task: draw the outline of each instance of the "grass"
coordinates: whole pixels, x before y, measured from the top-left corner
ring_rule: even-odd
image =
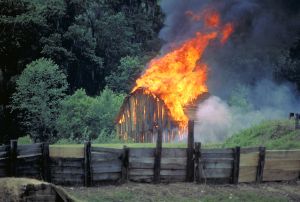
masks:
[[[129,202],[149,201],[162,202],[211,202],[220,201],[237,202],[241,201],[246,202],[276,202],[293,201],[287,196],[295,194],[297,199],[300,197],[297,191],[297,187],[292,189],[292,191],[288,192],[280,191],[282,185],[270,189],[266,186],[248,185],[241,185],[237,186],[229,185],[199,185],[191,183],[157,184],[159,185],[150,184],[128,183],[120,186],[107,186],[87,188],[66,188],[66,191],[80,200],[92,202],[112,202],[116,201]]]
[[[239,133],[232,136],[231,138],[227,139],[223,145],[223,147],[232,147],[236,146],[247,147],[264,145],[269,149],[300,149],[300,130],[294,130],[294,121],[282,120],[275,121],[266,121],[258,125],[242,131]]]

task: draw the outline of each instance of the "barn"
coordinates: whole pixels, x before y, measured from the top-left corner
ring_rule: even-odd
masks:
[[[120,138],[127,141],[140,142],[156,142],[157,130],[159,127],[163,133],[163,142],[171,142],[178,139],[181,139],[185,131],[182,131],[179,126],[179,123],[173,120],[168,109],[160,97],[150,92],[144,88],[138,88],[133,92],[128,95],[125,99],[115,120],[116,128],[118,134]],[[208,93],[204,93],[199,96],[194,102],[184,107],[184,111],[187,116],[190,120],[196,120],[195,115],[198,103],[202,101],[208,97]]]

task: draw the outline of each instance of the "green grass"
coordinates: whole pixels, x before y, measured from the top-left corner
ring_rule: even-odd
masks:
[[[152,201],[159,202],[213,202],[217,201],[228,202],[241,202],[239,201],[248,202],[282,202],[289,201],[289,198],[285,196],[285,192],[278,192],[282,187],[273,187],[270,190],[266,188],[268,186],[263,187],[247,185],[238,186],[206,185],[199,185],[191,183],[183,183],[161,184],[153,185],[155,184],[149,184],[129,183],[118,186],[104,186],[100,187],[65,189],[68,193],[83,201],[96,202],[113,202],[117,201],[128,202]],[[290,194],[294,194],[295,190],[288,193]]]
[[[300,149],[300,130],[294,130],[294,121],[282,120],[278,120],[276,121],[267,121],[262,123],[258,125],[242,131],[237,134],[233,135],[231,138],[227,139],[223,145],[223,147],[230,147],[239,146],[243,147],[260,146],[265,146],[269,149]]]

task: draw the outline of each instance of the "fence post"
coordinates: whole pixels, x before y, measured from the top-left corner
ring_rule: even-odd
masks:
[[[18,156],[17,151],[17,140],[12,140],[10,141],[9,160],[9,176],[13,177],[17,176],[17,154]]]
[[[42,175],[43,180],[47,182],[50,182],[51,178],[50,176],[50,172],[49,159],[50,161],[49,154],[49,143],[43,143],[42,146]]]
[[[263,173],[265,161],[265,156],[266,148],[264,147],[259,147],[259,158],[257,170],[256,179],[256,183],[261,183],[263,180]]]
[[[240,156],[240,148],[238,145],[235,149],[234,147],[234,157],[233,168],[233,172],[232,183],[234,184],[238,184],[239,176],[239,172]]]
[[[122,181],[123,183],[127,181],[128,180],[128,176],[129,160],[129,149],[128,147],[124,145],[123,149],[122,164]]]
[[[295,116],[295,127],[296,131],[298,129],[300,129],[299,118],[300,120],[300,114],[296,113]]]
[[[154,169],[154,177],[153,179],[154,183],[159,183],[160,181],[160,175],[161,163],[161,159],[162,143],[162,133],[161,128],[158,128],[158,132],[156,146],[155,154]]]
[[[196,142],[195,145],[195,179],[196,183],[200,183],[201,179],[200,178],[200,168],[201,164],[200,166],[201,156],[201,142]]]
[[[90,141],[86,141],[84,144],[84,174],[85,178],[84,181],[84,185],[88,187],[89,186],[91,185],[91,165],[90,167],[91,159],[91,143]]]
[[[187,144],[188,142],[187,155],[187,164],[186,177],[186,181],[189,182],[193,182],[194,180],[194,161],[193,157],[194,151],[194,122],[193,120],[189,120],[188,125],[188,137]]]

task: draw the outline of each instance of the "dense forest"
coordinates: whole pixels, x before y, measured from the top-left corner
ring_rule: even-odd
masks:
[[[159,38],[159,32],[163,26],[165,16],[158,0],[30,0],[0,0],[0,144],[21,136],[28,135],[35,141],[46,141],[55,142],[61,138],[70,139],[76,142],[81,142],[87,139],[96,139],[101,143],[115,138],[113,121],[120,105],[149,60],[158,54],[164,41]],[[273,68],[273,76],[278,82],[288,81],[296,85],[300,90],[300,37],[298,42],[291,47],[286,47],[282,56]]]
[[[121,99],[119,93],[128,93],[136,78],[142,71],[146,62],[158,53],[161,46],[161,40],[157,37],[163,23],[163,15],[157,1],[141,0],[137,1],[125,0],[51,0],[47,1],[37,0],[6,0],[0,2],[0,124],[0,143],[28,133],[34,138],[36,133],[42,135],[35,141],[55,138],[59,132],[54,128],[55,122],[54,117],[58,116],[59,100],[63,100],[67,95],[73,95],[64,100],[63,106],[77,108],[86,112],[86,107],[102,108],[97,103],[101,97],[107,96],[111,99]],[[82,129],[88,134],[94,137],[98,135],[102,129],[111,131],[112,123],[108,129],[100,122],[101,130],[95,129],[90,130],[89,125]],[[96,123],[98,117],[87,115],[86,119],[94,119],[90,125]],[[12,101],[11,97],[18,88],[19,97]],[[75,138],[78,132],[84,132],[79,129],[73,129],[72,134]],[[29,98],[36,96],[36,103],[30,103]],[[18,107],[12,108],[10,103],[19,103]],[[98,109],[98,113],[106,113],[102,109]],[[87,97],[100,95],[102,91],[100,98]],[[27,66],[28,72],[21,73]],[[71,121],[61,119],[65,117],[60,117],[61,121]],[[45,81],[37,86],[36,83]],[[40,87],[47,82],[47,86]],[[94,103],[93,107],[87,103]],[[62,83],[53,84],[57,81]],[[81,126],[74,123],[78,128]],[[83,117],[76,117],[82,120]],[[39,77],[43,81],[38,81]],[[60,126],[65,126],[61,122]]]

